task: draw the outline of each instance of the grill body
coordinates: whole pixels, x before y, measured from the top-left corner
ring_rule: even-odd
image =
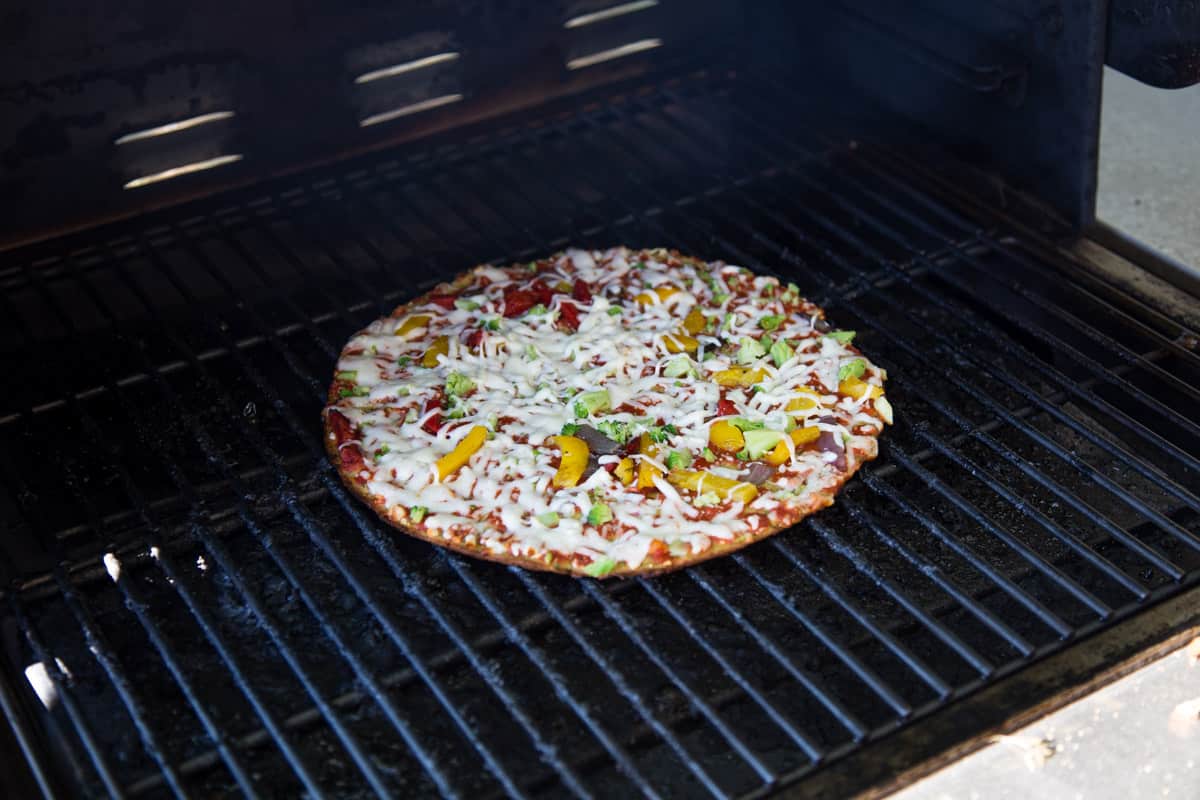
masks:
[[[0,407],[0,518],[5,530],[1,704],[11,729],[12,793],[148,796],[689,796],[835,795],[887,783],[906,771],[1091,680],[1122,659],[1194,622],[1200,566],[1200,315],[1185,288],[1151,276],[1071,225],[1087,202],[1086,182],[1061,195],[998,203],[956,159],[953,125],[932,158],[900,121],[879,140],[862,127],[869,91],[853,107],[793,81],[775,60],[752,57],[697,69],[672,55],[659,68],[519,113],[0,254],[0,345],[13,385]],[[469,265],[528,260],[566,246],[670,246],[794,280],[887,371],[898,422],[882,437],[882,451],[822,514],[745,552],[662,578],[603,584],[528,573],[457,557],[394,533],[347,493],[322,455],[319,413],[338,348],[362,324]]]

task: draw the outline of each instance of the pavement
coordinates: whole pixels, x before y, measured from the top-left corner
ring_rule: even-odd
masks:
[[[983,748],[893,795],[891,800],[1038,800],[1042,798],[1121,800],[1128,798],[1200,798],[1200,644],[1199,640],[1007,736],[996,737]],[[1110,69],[1105,74],[1097,217],[1185,265],[1200,269],[1200,86],[1173,91],[1150,88]]]
[[[995,737],[991,745],[893,795],[891,800],[1031,800],[1045,798],[1068,800],[1127,800],[1131,798],[1200,798],[1200,638],[1187,646],[1008,736]]]
[[[1106,69],[1104,80],[1097,217],[1189,266],[1200,268],[1200,85],[1180,90],[1165,90],[1149,87],[1111,69]]]

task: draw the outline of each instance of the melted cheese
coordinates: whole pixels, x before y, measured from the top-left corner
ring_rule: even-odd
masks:
[[[452,311],[432,302],[407,308],[373,323],[349,341],[338,363],[339,376],[352,374],[355,389],[332,405],[356,428],[365,463],[366,489],[391,509],[426,508],[422,526],[433,534],[480,544],[493,552],[540,559],[551,552],[565,558],[642,564],[656,539],[677,552],[697,552],[763,526],[771,514],[799,516],[811,495],[838,483],[837,454],[788,445],[791,456],[748,508],[732,502],[703,514],[693,498],[656,475],[652,492],[625,487],[603,467],[620,457],[600,458],[602,467],[574,488],[551,488],[559,452],[551,440],[569,423],[623,422],[638,430],[669,424],[675,429],[659,445],[658,467],[673,449],[695,457],[704,451],[722,393],[712,374],[737,366],[737,342],[768,336],[790,342],[795,352],[778,366],[768,355],[749,365],[766,373],[755,387],[723,390],[741,417],[773,430],[811,424],[845,441],[849,462],[873,455],[881,422],[868,401],[838,396],[838,371],[859,355],[854,349],[816,331],[819,310],[792,294],[786,307],[777,281],[735,267],[682,260],[664,251],[631,251],[621,248],[600,252],[572,251],[540,263],[536,274],[526,267],[479,268]],[[536,279],[552,287],[587,281],[593,298],[584,304],[559,291],[545,307],[505,319],[505,290],[522,289]],[[714,322],[696,337],[694,376],[665,378],[666,365],[683,356],[668,351],[663,337],[680,334],[683,318],[697,306]],[[488,427],[490,439],[454,474],[439,482],[435,463],[477,424]],[[573,400],[580,392],[607,390],[612,408],[589,420],[577,419]],[[448,408],[428,408],[452,374],[468,379],[474,388]],[[784,412],[801,387],[818,392],[819,405],[802,412]],[[447,350],[435,368],[422,367],[422,356],[438,337],[446,337]],[[599,527],[585,520],[596,502],[608,504],[615,521]],[[565,302],[576,306],[580,326],[571,334],[560,324]],[[676,289],[665,300],[641,305],[633,297],[660,287]],[[711,472],[737,478],[746,465],[728,457]],[[417,313],[431,317],[427,325],[396,335],[400,322]],[[884,372],[867,362],[862,380],[881,386]],[[444,419],[436,434],[422,427],[437,414]],[[542,523],[549,511],[558,515],[556,525]],[[464,343],[471,334],[482,337],[470,347]]]

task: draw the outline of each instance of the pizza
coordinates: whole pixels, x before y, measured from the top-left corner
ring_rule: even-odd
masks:
[[[720,262],[709,263],[668,250],[616,248],[602,251],[570,250],[541,260],[500,268],[484,264],[400,307],[353,336],[340,354],[324,414],[326,447],[345,484],[387,522],[428,542],[478,557],[534,569],[597,577],[661,573],[734,551],[789,527],[832,502],[837,491],[877,450],[877,437],[893,417],[884,389],[885,372],[854,347],[854,331],[835,329],[795,285]]]

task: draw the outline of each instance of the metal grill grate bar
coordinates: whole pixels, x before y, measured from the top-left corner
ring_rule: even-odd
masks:
[[[124,797],[123,792],[113,773],[113,769],[102,747],[96,740],[95,734],[66,683],[67,679],[59,668],[54,657],[44,645],[14,596],[10,593],[8,597],[8,604],[14,619],[30,647],[35,658],[44,666],[46,673],[72,724],[72,730],[83,745],[88,758],[111,797]]]

